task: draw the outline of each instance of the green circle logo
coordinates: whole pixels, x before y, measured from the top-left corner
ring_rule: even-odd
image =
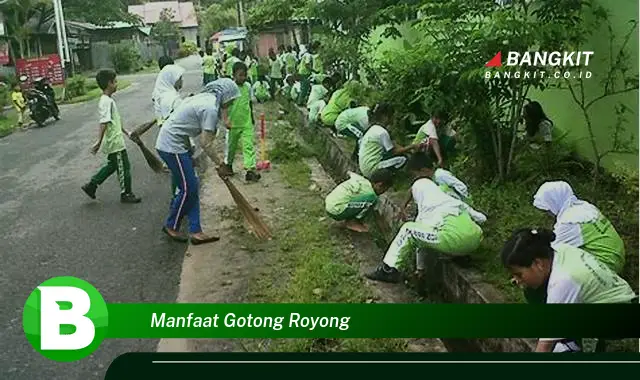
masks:
[[[96,350],[106,335],[108,323],[108,314],[107,305],[101,295],[92,285],[85,281],[74,277],[56,277],[48,280],[39,285],[27,298],[23,312],[23,328],[27,339],[34,349],[49,359],[57,361],[67,362],[79,360],[88,356]]]

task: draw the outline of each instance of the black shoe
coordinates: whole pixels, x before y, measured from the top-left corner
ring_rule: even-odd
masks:
[[[249,171],[246,173],[245,180],[251,182],[256,182],[260,180],[261,179],[261,175],[258,173],[254,171]]]
[[[141,202],[141,198],[137,197],[132,193],[128,193],[130,194],[122,194],[121,197],[121,202],[124,203],[139,203]]]
[[[96,199],[96,194],[97,186],[92,183],[87,183],[81,187],[84,192],[92,199]]]
[[[397,283],[401,280],[401,276],[400,272],[396,269],[392,268],[385,264],[381,264],[383,265],[378,266],[375,271],[365,274],[366,277],[371,280],[392,283]]]

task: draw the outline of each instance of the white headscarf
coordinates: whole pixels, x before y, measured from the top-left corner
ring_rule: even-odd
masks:
[[[220,105],[220,106],[224,105],[233,100],[241,96],[240,91],[237,85],[234,81],[229,78],[223,78],[210,82],[204,87],[203,92],[215,94]]]
[[[167,113],[167,107],[170,107],[179,96],[179,94],[175,87],[176,82],[178,82],[185,72],[185,69],[178,65],[172,64],[166,66],[161,70],[156,79],[155,86],[152,95],[152,99],[154,104],[154,108],[157,117],[165,118],[171,110],[170,108]],[[166,96],[170,96],[170,99],[162,99]]]
[[[533,206],[541,210],[548,211],[555,215],[558,223],[580,223],[592,221],[598,217],[600,213],[598,209],[593,205],[587,202],[578,199],[575,195],[572,188],[567,182],[561,181],[545,182],[538,190],[534,196]]]

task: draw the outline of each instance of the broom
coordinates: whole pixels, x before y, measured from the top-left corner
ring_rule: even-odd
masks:
[[[266,240],[272,237],[271,233],[267,225],[262,220],[256,212],[256,209],[253,208],[242,194],[228,177],[221,175],[218,171],[218,174],[227,187],[240,211],[252,228],[254,232],[259,239]],[[212,158],[217,166],[220,167],[221,163],[220,159],[216,156],[210,158]]]
[[[149,166],[154,172],[159,173],[164,172],[163,164],[161,160],[147,148],[139,137],[138,132],[142,130],[145,131],[152,125],[156,123],[154,121],[143,124],[133,130],[135,131],[131,133],[128,136],[133,142],[137,144],[141,151],[146,161]]]

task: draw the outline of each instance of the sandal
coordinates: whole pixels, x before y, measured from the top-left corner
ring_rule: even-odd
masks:
[[[176,234],[178,235],[173,235],[171,234],[166,226],[163,226],[162,231],[173,240],[175,241],[182,242],[188,242],[189,239],[183,234],[181,233]]]
[[[216,236],[211,236],[211,237],[204,239],[200,239],[192,237],[190,239],[191,244],[194,245],[200,245],[209,243],[214,242],[216,242],[220,240],[220,237]]]

